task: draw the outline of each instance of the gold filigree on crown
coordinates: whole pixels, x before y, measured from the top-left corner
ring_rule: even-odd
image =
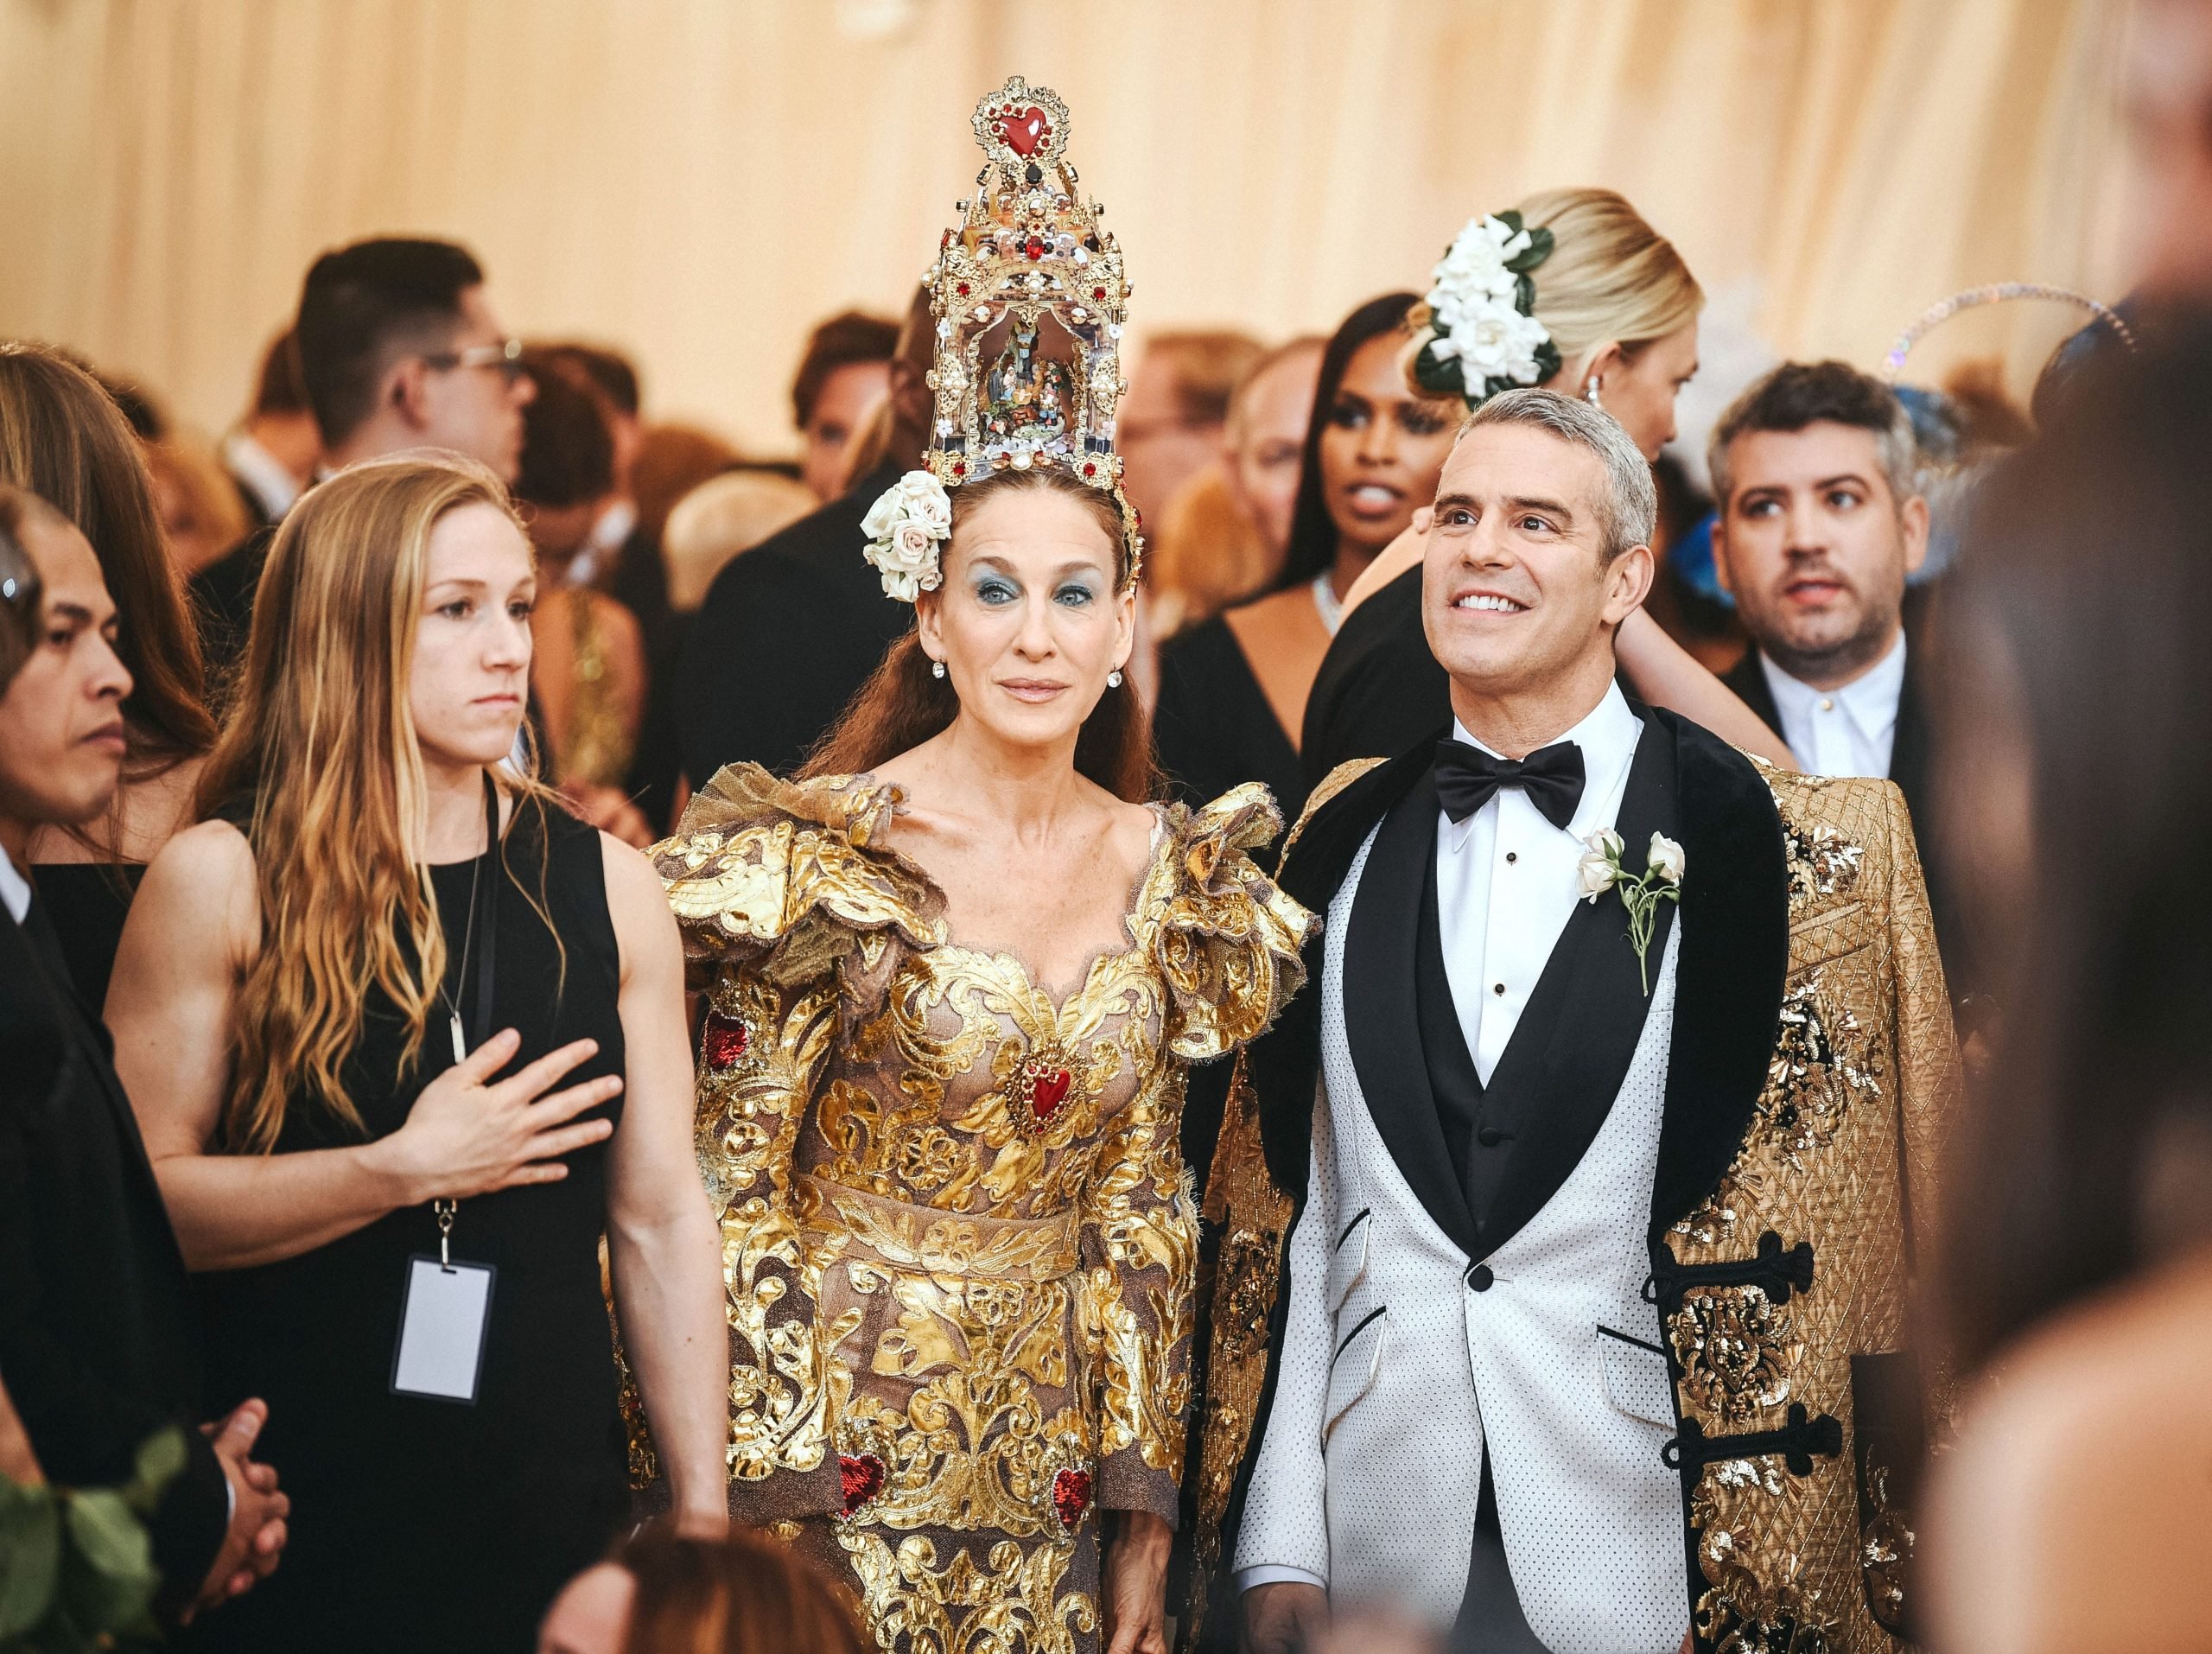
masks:
[[[928,379],[936,396],[933,433],[923,462],[947,489],[1011,469],[1050,467],[1110,495],[1122,512],[1132,583],[1141,564],[1141,525],[1121,487],[1122,461],[1114,446],[1116,405],[1122,389],[1118,358],[1128,290],[1115,237],[1098,228],[1099,203],[1083,201],[1074,169],[1064,158],[1071,124],[1066,105],[1054,92],[1014,77],[978,103],[972,126],[988,158],[972,198],[958,202],[963,223],[946,232],[928,276],[937,334],[935,362]]]

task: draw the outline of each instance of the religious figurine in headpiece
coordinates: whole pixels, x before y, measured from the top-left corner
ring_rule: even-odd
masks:
[[[917,620],[797,779],[736,765],[715,776],[656,855],[708,1014],[699,1054],[696,1143],[721,1229],[732,1365],[731,1511],[779,1530],[855,1587],[880,1648],[980,1654],[1159,1649],[1189,1403],[1198,1226],[1178,1139],[1187,1069],[1255,1038],[1297,987],[1310,913],[1285,898],[1249,857],[1281,828],[1266,790],[1249,785],[1199,810],[1153,805],[1147,721],[1122,673],[1132,646],[1141,543],[1112,442],[1125,292],[1120,254],[1063,159],[1069,114],[1057,96],[1015,79],[982,101],[974,124],[988,160],[930,274],[937,333],[934,429],[924,463],[884,494],[862,525],[887,592],[916,605]],[[633,1452],[649,1478],[652,1447],[640,1419]]]

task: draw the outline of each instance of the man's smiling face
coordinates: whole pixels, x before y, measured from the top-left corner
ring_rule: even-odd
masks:
[[[1613,629],[1641,601],[1649,579],[1649,553],[1639,550],[1607,557],[1607,473],[1597,453],[1534,425],[1500,423],[1477,425],[1461,438],[1443,469],[1423,566],[1423,620],[1430,649],[1456,682],[1484,696],[1517,693],[1552,682],[1597,652],[1610,658]]]

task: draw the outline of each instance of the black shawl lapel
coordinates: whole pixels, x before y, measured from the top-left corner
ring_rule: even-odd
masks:
[[[1432,772],[1426,770],[1384,819],[1360,878],[1345,936],[1343,978],[1344,1008],[1348,1043],[1369,1113],[1409,1187],[1441,1230],[1472,1255],[1475,1227],[1439,1117],[1422,1044],[1415,971],[1416,951],[1427,870],[1434,859],[1439,807]]]
[[[1247,1049],[1245,1062],[1258,1109],[1267,1163],[1276,1186],[1296,1201],[1304,1201],[1308,1182],[1312,1116],[1320,1064],[1320,998],[1325,944],[1322,927],[1316,926],[1303,951],[1306,986],[1287,1007],[1273,1028]],[[1368,833],[1427,771],[1433,762],[1433,738],[1359,776],[1308,816],[1284,855],[1277,881],[1286,892],[1317,914],[1326,913]]]
[[[1888,778],[1898,786],[1905,798],[1916,837],[1924,845],[1929,840],[1929,825],[1928,790],[1930,734],[1919,666],[1922,653],[1909,642],[1905,671],[1900,692]]]
[[[1635,951],[1626,940],[1627,913],[1619,896],[1609,893],[1576,905],[1486,1089],[1485,1116],[1515,1132],[1512,1146],[1497,1169],[1494,1194],[1486,1203],[1478,1199],[1480,1256],[1495,1251],[1540,1212],[1580,1162],[1609,1114],[1631,1062],[1651,1004]],[[1624,843],[1624,864],[1637,873],[1644,870],[1652,832],[1679,837],[1675,732],[1638,707],[1643,723],[1616,827]],[[1660,903],[1647,958],[1655,976],[1664,954],[1676,904]]]
[[[1787,872],[1780,818],[1770,792],[1757,766],[1703,728],[1663,710],[1643,715],[1675,732],[1680,817],[1686,862],[1675,1015],[1664,1115],[1650,1217],[1652,1242],[1712,1192],[1740,1148],[1766,1078],[1789,964],[1789,911]]]
[[[1778,741],[1785,741],[1778,709],[1760,663],[1760,653],[1756,643],[1749,646],[1721,681],[1764,722]]]

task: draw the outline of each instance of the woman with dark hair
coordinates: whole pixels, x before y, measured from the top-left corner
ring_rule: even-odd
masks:
[[[1297,747],[1306,696],[1334,633],[1343,597],[1373,558],[1396,538],[1432,497],[1461,410],[1452,399],[1422,396],[1408,385],[1399,364],[1411,339],[1404,327],[1416,296],[1401,292],[1368,301],[1347,316],[1325,348],[1308,429],[1286,563],[1270,591],[1175,638],[1161,648],[1154,735],[1160,765],[1175,797],[1198,804],[1250,779],[1264,782],[1288,817],[1302,809],[1307,786]]]
[[[1134,645],[1141,543],[1110,439],[1125,314],[1120,253],[1058,161],[1068,118],[1057,97],[1015,80],[985,100],[974,125],[992,162],[930,277],[938,321],[931,447],[862,518],[866,557],[916,619],[793,781],[746,763],[717,773],[656,855],[708,1010],[698,1078],[697,1141],[721,1225],[732,1361],[731,1514],[794,1523],[800,1553],[856,1585],[880,1647],[1165,1654],[1165,1585],[1185,1435],[1198,1229],[1177,1139],[1188,1069],[1256,1037],[1297,986],[1309,914],[1272,886],[1249,858],[1281,826],[1262,788],[1243,787],[1198,810],[1154,804],[1146,713],[1123,675]]]
[[[2205,1032],[2212,1002],[2212,477],[2211,324],[2201,322],[2135,359],[2099,365],[2066,389],[2043,436],[1985,480],[1940,619],[1955,697],[1938,708],[1938,773],[1950,788],[1941,854],[1964,905],[1967,940],[2001,1018],[1950,1155],[1939,1275],[1956,1371],[1974,1379],[1954,1451],[1943,1458],[1927,1542],[1936,1587],[1930,1640],[1957,1652],[2201,1648],[2212,1618],[2212,1574],[2202,1566],[2212,1512],[2212,1070]]]
[[[140,875],[170,836],[190,821],[193,794],[216,727],[206,704],[202,658],[178,572],[166,549],[144,450],[124,414],[93,376],[54,351],[33,345],[0,342],[0,480],[46,498],[82,531],[93,548],[121,619],[115,647],[134,684],[123,706],[128,747],[116,801],[104,819],[82,830],[41,828],[29,847],[41,900],[55,923],[79,995],[95,1009],[103,1004],[117,946]]]

